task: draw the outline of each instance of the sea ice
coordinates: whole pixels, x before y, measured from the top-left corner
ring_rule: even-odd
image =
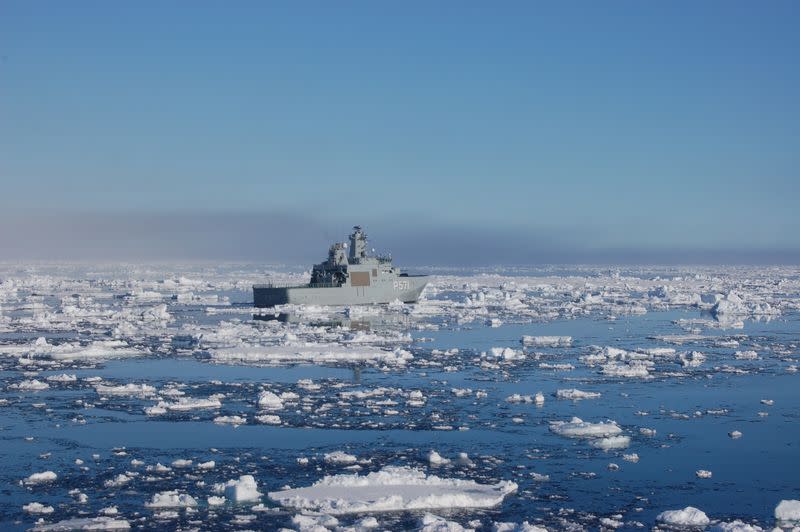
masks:
[[[342,451],[336,451],[324,454],[324,461],[329,464],[338,465],[348,465],[356,463],[357,457],[353,455],[346,453]]]
[[[209,506],[213,506],[224,505],[226,501],[226,498],[222,496],[210,496],[208,497],[207,498],[207,502]]]
[[[521,350],[517,350],[507,347],[493,347],[490,351],[490,356],[497,359],[501,359],[506,361],[523,360],[525,359],[525,354]]]
[[[255,420],[260,423],[270,425],[280,425],[282,421],[280,416],[271,414],[263,414],[261,415],[256,415]]]
[[[120,487],[128,483],[132,480],[132,477],[128,476],[124,474],[118,474],[117,476],[104,482],[104,486],[107,488],[115,488]]]
[[[414,358],[410,352],[404,349],[398,348],[391,351],[369,346],[357,346],[308,342],[308,343],[273,346],[244,345],[240,347],[220,348],[211,351],[211,358],[216,361],[223,362],[280,363],[305,362],[323,364],[335,364],[361,362],[378,362],[391,365],[402,365]]]
[[[573,417],[569,422],[561,421],[555,421],[550,423],[550,430],[555,433],[562,436],[572,438],[599,438],[613,436],[620,434],[623,430],[613,421],[595,423],[585,422],[579,418]]]
[[[57,474],[52,471],[46,471],[39,473],[33,473],[22,482],[25,484],[38,484],[55,481],[57,478]]]
[[[213,419],[213,422],[217,424],[228,424],[236,426],[246,424],[248,420],[244,417],[236,415],[231,416],[218,416]]]
[[[592,447],[606,450],[626,448],[630,445],[630,437],[626,436],[611,436],[595,439],[589,442]]]
[[[426,512],[419,520],[418,532],[474,532],[474,529],[470,528],[465,528],[455,521],[450,521],[444,518]]]
[[[774,515],[777,520],[784,522],[798,522],[800,525],[800,500],[781,500],[774,510]]]
[[[125,385],[112,386],[100,384],[95,384],[95,389],[99,395],[121,395],[142,397],[146,397],[155,394],[157,388],[146,384],[136,384],[130,383]]]
[[[431,450],[428,456],[428,460],[431,465],[445,465],[450,463],[450,460],[442,457],[439,453],[434,450]]]
[[[260,392],[258,399],[258,405],[260,408],[276,410],[283,408],[283,402],[281,398],[274,393],[267,390]]]
[[[78,377],[74,374],[69,374],[63,373],[63,374],[48,376],[45,380],[52,382],[59,382],[63,383],[72,382],[76,382]]]
[[[714,524],[711,528],[709,532],[763,532],[762,528],[756,525],[751,525],[740,520],[736,520],[729,522],[722,522]]]
[[[548,347],[569,347],[572,343],[572,337],[568,336],[523,336],[521,341],[523,345],[527,346]]]
[[[13,389],[29,391],[38,391],[45,390],[50,388],[49,384],[35,379],[25,380],[19,382],[19,383],[10,385],[9,388]]]
[[[483,485],[470,480],[440,478],[434,475],[426,476],[424,472],[415,468],[386,466],[382,470],[362,476],[344,474],[325,477],[309,487],[283,490],[269,493],[270,498],[283,506],[338,515],[352,513],[465,507],[488,508],[499,505],[505,496],[517,490],[517,484],[505,480],[493,485]]]
[[[22,506],[23,511],[30,514],[51,514],[55,509],[51,506],[47,506],[43,504],[37,502],[33,502]]]
[[[33,529],[34,532],[64,532],[80,530],[87,531],[99,531],[130,530],[130,524],[127,520],[114,518],[106,516],[89,518],[76,518],[64,520],[51,524],[38,523]]]
[[[193,507],[197,506],[197,502],[191,495],[179,493],[177,490],[171,490],[157,493],[153,495],[151,501],[145,503],[145,506],[149,508],[164,508],[187,507]]]
[[[527,520],[521,523],[505,522],[497,522],[493,524],[492,532],[548,532],[546,528],[541,527],[531,524]]]
[[[231,480],[224,483],[215,484],[214,491],[219,494],[224,494],[225,498],[236,502],[249,501],[258,501],[263,494],[259,492],[256,480],[252,475],[241,475],[238,480]]]
[[[700,510],[690,506],[680,510],[673,510],[665,511],[659,514],[656,520],[669,526],[682,527],[704,527],[708,525],[710,521],[706,514]]]
[[[601,396],[601,394],[596,392],[588,392],[573,388],[574,389],[561,389],[557,390],[556,395],[557,399],[577,400],[597,398]]]

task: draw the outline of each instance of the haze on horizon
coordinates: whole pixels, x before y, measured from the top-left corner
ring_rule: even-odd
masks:
[[[344,239],[353,223],[363,224],[378,249],[391,250],[402,264],[673,263],[800,263],[800,217],[797,213],[800,142],[799,10],[797,2],[680,1],[667,3],[414,2],[393,5],[367,2],[223,3],[5,1],[0,14],[0,260],[53,259],[189,259],[303,261],[320,259],[331,241]]]

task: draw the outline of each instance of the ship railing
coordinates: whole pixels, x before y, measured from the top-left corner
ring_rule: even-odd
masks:
[[[252,288],[257,289],[286,288],[332,288],[342,286],[337,283],[308,283],[300,284],[287,282],[279,283],[272,283],[254,284]]]

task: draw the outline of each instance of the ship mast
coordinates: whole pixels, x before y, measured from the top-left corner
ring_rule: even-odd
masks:
[[[366,258],[367,236],[362,230],[361,226],[354,226],[354,231],[349,238],[350,242],[349,259],[349,263],[359,263],[362,259]]]

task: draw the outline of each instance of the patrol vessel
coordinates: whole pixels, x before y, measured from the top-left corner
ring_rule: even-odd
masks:
[[[428,276],[403,274],[398,267],[393,266],[391,256],[372,256],[367,254],[367,236],[360,226],[355,226],[354,231],[349,238],[350,243],[349,247],[344,243],[334,243],[329,249],[327,260],[313,266],[310,283],[300,285],[278,285],[273,283],[253,285],[254,305],[261,308],[284,304],[346,305],[388,303],[397,300],[407,303],[416,302],[428,281]]]

